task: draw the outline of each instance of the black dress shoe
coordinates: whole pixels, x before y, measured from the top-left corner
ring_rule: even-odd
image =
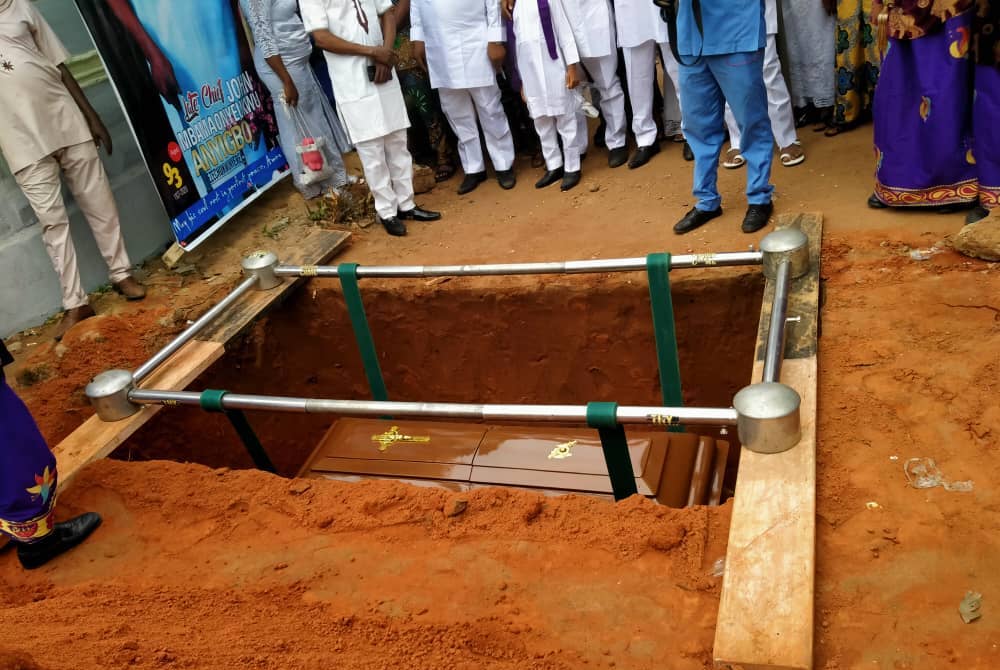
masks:
[[[684,160],[690,162],[695,160],[695,157],[689,143],[685,141],[683,144],[682,153]]]
[[[466,174],[458,189],[458,194],[463,195],[473,191],[488,178],[486,172],[479,172],[475,173]]]
[[[516,177],[513,169],[507,169],[509,170],[497,171],[496,175],[499,185],[506,190],[510,190],[514,188],[516,184]]]
[[[616,168],[625,164],[628,160],[628,149],[626,145],[621,147],[610,150],[608,156],[608,164],[610,168]]]
[[[966,217],[966,224],[973,224],[989,216],[990,210],[980,205],[971,211]]]
[[[749,205],[743,222],[741,228],[744,233],[753,233],[759,231],[767,225],[773,213],[773,203],[768,203],[764,205]]]
[[[399,211],[397,218],[401,220],[412,220],[422,222],[436,221],[441,219],[441,213],[436,211],[426,210],[416,205],[413,209],[406,211]]]
[[[694,206],[673,228],[675,234],[684,234],[692,231],[707,223],[713,219],[722,215],[723,211],[721,207],[708,211],[701,210]]]
[[[650,161],[653,156],[659,153],[660,149],[659,145],[655,143],[652,145],[638,148],[628,164],[629,169],[635,169],[645,165]]]
[[[867,207],[874,209],[886,209],[887,205],[883,202],[873,193],[867,200]]]
[[[20,562],[25,569],[32,570],[40,567],[55,558],[80,544],[101,525],[102,519],[97,513],[87,513],[63,523],[57,523],[51,533],[37,542],[17,545],[17,554]]]
[[[577,170],[578,171],[565,172],[562,181],[560,189],[564,192],[570,190],[579,184],[581,179],[581,171]]]
[[[536,189],[542,189],[555,183],[563,177],[564,171],[562,167],[552,170],[548,170],[535,184]]]
[[[392,236],[405,236],[407,233],[407,228],[397,215],[386,219],[379,217],[380,222],[388,233]]]

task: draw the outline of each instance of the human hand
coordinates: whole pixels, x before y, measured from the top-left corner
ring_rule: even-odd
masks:
[[[284,83],[283,98],[285,103],[290,107],[296,107],[299,99],[299,93],[294,83],[290,78]]]
[[[501,9],[504,16],[506,18],[509,20],[513,20],[513,13],[515,2],[517,0],[501,0]]]
[[[179,111],[181,110],[180,97],[181,92],[171,62],[158,50],[149,60],[151,74],[155,86],[162,97]]]
[[[426,46],[424,41],[413,41],[411,43],[413,55],[420,67],[426,72],[428,69],[426,58]]]
[[[503,43],[495,42],[490,42],[488,45],[488,56],[494,68],[498,72],[501,68],[506,55],[506,48]]]
[[[579,63],[568,65],[566,72],[566,85],[567,89],[574,89],[578,87],[583,79]]]
[[[99,117],[87,119],[88,125],[96,146],[104,148],[109,156],[113,154],[113,148],[111,136],[105,125]]]
[[[383,46],[373,47],[371,51],[371,58],[376,61],[376,64],[391,67],[395,66],[398,61],[398,56],[393,50]]]
[[[392,78],[391,72],[391,68],[385,65],[377,64],[376,66],[374,84],[382,84],[388,81]]]

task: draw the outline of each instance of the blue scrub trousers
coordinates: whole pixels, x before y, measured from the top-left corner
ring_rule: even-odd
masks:
[[[717,186],[717,174],[720,156],[725,140],[724,108],[728,100],[742,135],[741,152],[747,163],[747,197],[749,204],[763,205],[771,202],[773,187],[769,182],[773,155],[773,138],[768,112],[767,94],[763,76],[764,50],[701,57],[695,65],[680,65],[681,102],[684,110],[683,131],[695,157],[693,193],[698,200],[696,207],[703,211],[714,211],[722,205]],[[682,59],[690,62],[694,58],[689,56]]]

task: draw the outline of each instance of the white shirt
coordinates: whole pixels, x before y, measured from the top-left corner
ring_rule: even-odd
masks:
[[[69,53],[32,3],[27,0],[14,0],[0,11],[0,147],[13,174],[63,148],[93,140],[84,116],[62,81],[58,66],[67,60]]]
[[[765,15],[766,31],[767,35],[776,35],[778,32],[778,23],[777,0],[765,0]]]
[[[614,14],[609,0],[569,0],[563,4],[567,18],[575,36],[580,56],[586,58],[598,58],[616,54],[617,46],[616,42]]]
[[[344,55],[325,52],[338,110],[352,142],[356,143],[377,139],[410,126],[396,71],[389,82],[377,85],[369,80],[367,67],[375,62],[363,56]],[[370,46],[381,46],[383,42],[380,17],[393,6],[391,0],[300,0],[300,10],[307,31],[327,30],[334,35],[350,42]],[[358,17],[359,10],[367,17],[368,31],[363,28]]]
[[[411,0],[410,21],[410,40],[425,42],[431,87],[457,89],[482,87],[496,85],[496,74],[487,52],[489,42],[501,42],[506,39],[501,17],[499,0]]]
[[[635,47],[652,40],[659,44],[669,43],[666,23],[662,19],[658,8],[653,4],[652,0],[614,0],[618,42],[622,48]]]
[[[564,5],[578,0],[549,0],[553,29],[555,35],[557,58],[552,59],[548,49],[541,23],[537,0],[519,0],[515,6],[513,14],[517,48],[518,69],[522,79],[524,96],[530,115],[534,118],[541,116],[558,116],[575,112],[579,109],[579,99],[575,92],[566,88],[566,65],[579,63],[580,59],[572,28],[566,15]]]

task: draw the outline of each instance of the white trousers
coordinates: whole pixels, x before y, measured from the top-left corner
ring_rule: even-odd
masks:
[[[617,53],[603,57],[593,58],[582,58],[582,63],[593,80],[594,86],[600,97],[600,106],[606,125],[605,140],[609,150],[626,146],[626,127],[625,96],[617,72]]]
[[[765,50],[763,68],[768,101],[768,113],[773,134],[779,148],[785,148],[798,141],[791,99],[782,72],[780,60],[777,52],[775,35],[768,35]],[[727,102],[725,113],[725,119],[730,135],[731,148],[740,149],[741,135],[735,118]]]
[[[388,219],[397,216],[399,212],[412,210],[415,206],[414,199],[412,158],[407,147],[407,131],[403,129],[375,139],[356,143],[356,149],[362,164],[366,180],[374,197],[375,208],[379,218]]]
[[[681,120],[681,109],[679,97],[679,67],[671,52],[668,42],[657,45],[652,39],[638,46],[623,48],[628,88],[633,113],[632,128],[638,147],[646,147],[655,144],[657,133],[657,127],[652,115],[653,87],[656,83],[655,54],[658,45],[665,71],[664,104],[664,124],[673,127]]]
[[[131,275],[131,264],[121,235],[119,215],[108,178],[93,141],[66,147],[17,172],[14,177],[33,209],[42,227],[44,244],[60,279],[63,307],[68,310],[87,305],[88,297],[82,287],[76,254],[70,231],[69,218],[62,195],[60,173],[64,173],[66,182],[78,205],[88,221],[99,250],[109,269],[109,278],[114,284],[123,280]]]
[[[486,168],[480,141],[479,129],[481,125],[492,164],[496,171],[505,171],[512,167],[515,156],[513,140],[507,117],[501,103],[501,95],[498,85],[465,89],[438,88],[442,109],[458,139],[458,149],[464,172],[470,174],[485,172]]]
[[[567,113],[557,117],[547,116],[541,116],[533,119],[535,127],[539,137],[542,153],[548,170],[555,170],[563,167],[566,172],[574,172],[579,171],[581,166],[578,137],[578,113]],[[559,142],[560,136],[565,150],[560,150]]]

